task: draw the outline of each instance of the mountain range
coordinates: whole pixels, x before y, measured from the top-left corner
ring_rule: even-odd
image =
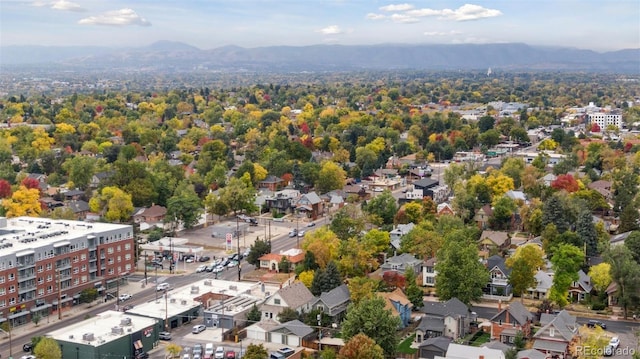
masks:
[[[81,69],[128,69],[170,71],[183,71],[204,70],[283,72],[317,71],[392,70],[484,70],[490,68],[511,71],[568,71],[640,73],[640,48],[601,53],[589,50],[569,48],[532,46],[520,43],[440,45],[387,44],[362,46],[348,45],[277,46],[250,48],[228,46],[205,50],[180,42],[160,41],[147,46],[135,48],[114,48],[95,46],[0,46],[0,66],[51,65]]]

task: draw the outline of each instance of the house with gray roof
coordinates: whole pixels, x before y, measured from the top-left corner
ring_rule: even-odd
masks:
[[[425,301],[423,307],[419,310],[424,314],[421,319],[421,323],[418,327],[421,329],[416,331],[416,338],[420,335],[424,341],[427,337],[424,335],[435,336],[443,336],[454,339],[462,337],[469,332],[470,323],[475,319],[467,306],[455,297],[445,302],[429,302]],[[426,324],[422,324],[423,320]]]
[[[624,243],[626,239],[633,231],[630,231],[626,232],[611,236],[610,241],[610,245],[613,246],[624,245]]]
[[[488,258],[486,262],[486,266],[490,273],[490,278],[488,284],[483,290],[483,298],[488,299],[510,300],[512,297],[512,287],[508,279],[511,272],[511,269],[506,266],[504,258],[495,255]]]
[[[407,268],[411,268],[416,274],[419,273],[423,261],[415,258],[412,254],[404,253],[399,255],[388,258],[380,267],[380,268],[383,273],[389,271],[395,271],[401,273],[406,273]]]
[[[295,202],[295,209],[298,213],[302,213],[306,214],[307,218],[314,220],[323,214],[324,209],[323,202],[318,195],[314,192],[309,192],[298,197]]]
[[[346,284],[343,284],[327,292],[322,292],[320,296],[311,301],[309,306],[310,310],[320,310],[332,318],[334,322],[339,323],[344,316],[347,308],[351,301],[350,292]]]
[[[521,351],[517,353],[517,359],[547,359],[546,355],[539,351],[534,349],[527,349]]]
[[[297,281],[279,290],[266,300],[264,304],[260,308],[263,320],[277,320],[278,316],[282,310],[287,307],[297,311],[299,313],[309,310],[309,303],[315,298],[308,288],[301,281]]]
[[[577,333],[578,329],[576,322],[576,318],[570,314],[565,309],[556,315],[544,313],[541,315],[540,324],[543,326],[533,336],[534,341],[533,348],[549,356],[566,357],[569,353],[569,344]]]
[[[577,281],[574,281],[569,289],[569,297],[574,301],[581,301],[586,300],[593,290],[593,286],[591,283],[591,279],[583,270],[579,270],[578,275],[579,277]]]
[[[294,347],[302,346],[303,340],[312,339],[315,335],[315,330],[309,326],[298,320],[294,320],[282,324],[270,330],[268,336],[269,342],[273,343],[286,345]]]
[[[451,339],[443,336],[436,337],[431,337],[421,342],[418,347],[418,357],[421,359],[433,359],[436,357],[444,357],[446,354],[448,348],[451,343]]]
[[[390,243],[394,250],[399,250],[402,237],[411,231],[415,226],[412,222],[407,224],[398,224],[394,229],[389,232],[390,236]]]
[[[87,214],[90,212],[90,208],[89,204],[85,201],[81,200],[71,200],[66,203],[66,206],[73,212],[74,216],[77,220],[82,220],[86,219]]]
[[[495,340],[507,344],[512,345],[514,344],[514,340],[518,332],[522,332],[526,338],[531,334],[531,327],[534,317],[522,303],[517,301],[511,303],[505,308],[501,310],[490,319],[491,325],[491,340]]]
[[[548,297],[550,289],[552,285],[552,278],[550,274],[542,270],[538,270],[535,276],[536,286],[527,290],[528,294],[531,299],[537,299],[535,300],[545,299]]]

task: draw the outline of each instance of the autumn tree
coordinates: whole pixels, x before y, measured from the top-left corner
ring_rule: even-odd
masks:
[[[392,314],[390,310],[385,308],[385,300],[379,297],[367,299],[363,299],[357,304],[350,304],[348,309],[346,317],[342,324],[342,338],[347,342],[353,337],[361,333],[369,337],[384,350],[385,355],[391,355],[395,354],[398,341],[397,334],[397,330],[400,324],[400,319]]]
[[[535,276],[538,270],[544,267],[544,262],[542,249],[536,245],[525,245],[517,248],[514,254],[505,261],[508,268],[511,268],[511,272],[509,277],[509,281],[513,288],[513,292],[521,297],[521,300],[524,300],[524,293],[530,288],[535,286],[536,282]]]
[[[400,251],[403,253],[411,253],[418,256],[420,258],[431,258],[435,256],[438,251],[442,246],[444,241],[444,237],[442,233],[437,232],[432,223],[428,221],[421,222],[400,239]]]
[[[13,193],[10,198],[2,200],[2,206],[5,209],[7,217],[32,216],[32,217],[37,216],[41,213],[42,208],[39,201],[40,195],[40,189],[30,189],[24,186],[20,186],[20,188]]]
[[[611,264],[604,262],[598,264],[591,267],[588,274],[591,279],[593,286],[599,294],[604,292],[610,284],[612,280],[611,273]]]
[[[0,179],[0,198],[7,198],[11,197],[12,193],[12,191],[11,184],[5,179]]]
[[[365,334],[361,333],[358,333],[349,340],[340,350],[338,354],[338,359],[383,359],[385,358],[383,349],[372,339]]]
[[[170,358],[174,358],[178,356],[182,350],[182,348],[180,345],[173,343],[169,343],[165,348],[165,350]]]
[[[358,304],[361,300],[373,297],[379,286],[379,282],[375,280],[368,277],[356,277],[350,279],[348,283],[348,287],[349,289],[351,302]]]
[[[62,359],[62,354],[59,343],[55,339],[47,337],[42,337],[38,343],[35,347],[33,351],[34,355],[38,358],[47,359]]]
[[[596,349],[605,348],[609,342],[610,338],[606,332],[601,327],[597,325],[593,328],[589,328],[584,325],[578,328],[578,332],[579,340],[572,343],[568,351],[573,355],[573,358],[580,359],[589,359],[594,357],[590,350],[584,350],[587,348],[591,348]]]
[[[551,182],[551,187],[558,190],[564,190],[570,193],[575,192],[579,190],[579,184],[571,174],[562,174],[557,176],[555,180]]]
[[[166,219],[181,222],[186,229],[192,228],[198,223],[202,209],[202,205],[200,200],[194,190],[194,186],[183,182],[176,190],[175,194],[167,201],[167,211],[165,217]],[[175,223],[175,228],[177,228],[177,223]]]
[[[243,359],[263,359],[267,358],[269,354],[266,348],[262,344],[256,345],[258,344],[249,344],[247,347],[245,352],[243,356]]]
[[[227,186],[219,190],[219,198],[224,204],[223,208],[227,208],[232,211],[236,215],[241,212],[244,211],[251,213],[256,211],[255,198],[255,188],[251,185],[238,178],[231,178]]]
[[[619,305],[623,307],[625,320],[627,317],[629,308],[640,303],[640,265],[633,259],[633,255],[626,246],[614,246],[605,255],[606,260],[611,266],[610,274],[613,282],[617,283],[618,289],[616,293]]]
[[[333,219],[329,225],[330,230],[341,240],[345,240],[358,235],[364,230],[365,222],[361,212],[358,206],[351,204],[347,204],[340,209],[333,217]]]
[[[326,161],[322,166],[319,172],[319,176],[315,183],[317,190],[321,193],[326,193],[332,190],[338,189],[342,189],[344,187],[346,179],[346,174],[344,170],[335,163],[331,161]]]
[[[561,307],[564,307],[568,302],[568,291],[572,283],[579,279],[578,272],[584,261],[584,255],[581,249],[571,244],[559,244],[555,250],[551,261],[554,272],[552,286],[550,290],[549,298]]]
[[[133,205],[131,195],[116,187],[108,186],[102,189],[100,193],[95,195],[90,199],[89,204],[91,211],[98,213],[102,213],[105,218],[109,221],[116,222],[124,222],[128,220],[133,212]]]
[[[305,237],[301,244],[302,250],[314,252],[315,261],[320,268],[324,269],[328,263],[337,258],[340,241],[336,235],[327,227],[323,226],[312,232],[310,232]]]

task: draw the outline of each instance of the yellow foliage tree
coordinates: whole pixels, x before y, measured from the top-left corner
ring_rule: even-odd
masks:
[[[41,127],[38,127],[33,130],[34,135],[34,139],[31,144],[32,146],[38,153],[50,150],[55,141],[54,139],[50,137],[48,133]]]
[[[104,217],[109,221],[118,222],[127,221],[133,212],[132,196],[131,195],[116,187],[112,186],[104,187],[100,193],[91,198],[89,202],[90,209],[94,212],[99,213],[103,213]]]
[[[180,345],[173,343],[169,343],[166,347],[166,351],[169,356],[169,358],[174,358],[178,357],[181,351],[182,351],[182,347]]]
[[[385,149],[386,145],[385,141],[382,137],[378,137],[365,146],[365,148],[372,150],[376,155],[380,155],[381,152]]]
[[[56,125],[55,130],[55,134],[57,135],[61,135],[72,134],[76,133],[76,128],[72,125],[65,123],[60,123]]]
[[[488,177],[487,176],[486,182],[491,191],[493,198],[497,199],[503,196],[507,192],[514,189],[514,182],[512,178],[503,174],[498,171],[492,171]]]
[[[304,271],[299,274],[298,278],[307,288],[311,288],[312,283],[315,271],[311,270],[306,270],[308,271]]]
[[[2,201],[2,206],[5,208],[7,217],[31,216],[33,217],[38,216],[41,212],[41,205],[39,201],[40,195],[40,191],[37,189],[30,189],[24,186],[20,186],[20,188],[13,193],[10,199],[6,199]]]
[[[253,180],[256,184],[262,181],[266,178],[268,174],[268,170],[264,168],[264,167],[257,163],[254,163],[254,176]]]
[[[602,328],[596,325],[595,328],[588,328],[585,324],[579,328],[578,333],[580,340],[572,342],[572,346],[568,349],[575,359],[599,358],[602,354],[602,349],[606,347],[610,339]]]
[[[611,269],[611,264],[604,262],[593,266],[589,269],[589,277],[591,278],[593,285],[598,292],[599,293],[603,293],[611,283],[612,279],[610,271]]]
[[[306,251],[311,251],[315,256],[316,262],[323,270],[329,262],[337,258],[338,250],[340,243],[340,241],[336,234],[326,227],[322,227],[315,231],[310,232],[306,235],[302,243],[302,248]]]

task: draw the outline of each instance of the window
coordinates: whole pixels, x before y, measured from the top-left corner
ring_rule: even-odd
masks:
[[[13,285],[12,284],[9,288],[9,293],[14,293],[15,291],[15,286]]]
[[[107,250],[108,254],[113,254],[114,252],[114,251],[113,247],[109,247]]]
[[[77,274],[79,273],[79,269],[78,267],[74,267],[73,270],[73,274]]]
[[[79,278],[75,278],[74,281],[74,285],[78,285],[79,283]]]
[[[47,282],[51,282],[53,278],[51,274],[48,274],[47,277]]]
[[[81,267],[81,271],[84,272],[87,270],[87,267],[84,263]]]
[[[131,254],[126,254],[125,256],[125,260],[131,260]]]
[[[86,258],[86,254],[81,254],[81,260],[84,261],[85,261],[87,257]]]
[[[46,268],[47,270],[51,270],[52,268],[52,263],[47,263]]]
[[[15,280],[15,276],[14,273],[9,273],[9,277],[8,275],[9,281],[11,281]]]
[[[121,251],[121,247],[119,244],[116,249],[118,253],[119,252]]]
[[[6,293],[6,292],[5,288],[1,287],[0,288],[0,295],[5,295]]]
[[[6,306],[6,302],[3,298],[1,301],[0,299],[0,308],[2,308]]]
[[[43,272],[43,266],[41,265],[39,265],[37,271],[39,272],[37,273]]]
[[[83,276],[81,277],[82,283],[86,283],[87,281],[87,276]]]
[[[121,256],[117,256],[117,262],[120,263],[121,261]]]
[[[124,250],[129,250],[131,249],[131,245],[130,243],[126,243],[124,247],[126,249]]]
[[[114,264],[114,262],[113,258],[109,258],[108,260],[108,264]]]
[[[11,305],[15,305],[16,303],[16,301],[15,297],[11,297],[13,298],[10,298],[9,304]]]
[[[53,288],[52,286],[48,286],[47,289],[47,293],[51,293],[53,292]]]
[[[44,294],[44,290],[45,289],[41,288],[39,289],[38,290],[38,296],[43,296]]]
[[[79,261],[79,257],[76,255],[77,256],[73,256],[73,262],[76,263]]]
[[[44,278],[42,277],[38,277],[38,284],[43,284],[44,282]]]
[[[0,276],[0,283],[4,283],[5,281],[5,277],[4,276]]]
[[[108,270],[108,274],[111,275],[115,274],[114,273],[114,269],[112,268],[111,268]]]
[[[281,300],[276,298],[275,300],[274,298],[274,303],[275,305],[279,305],[281,304]]]
[[[132,264],[127,264],[125,267],[125,268],[127,271],[131,271],[132,266],[130,265]]]

